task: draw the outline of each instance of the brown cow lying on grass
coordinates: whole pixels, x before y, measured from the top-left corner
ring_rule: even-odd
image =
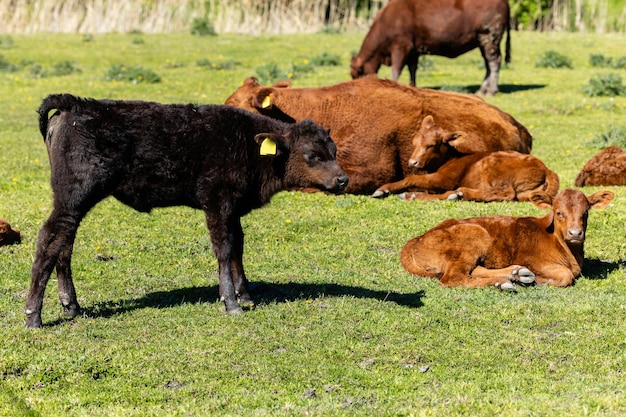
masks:
[[[577,190],[566,189],[554,198],[538,191],[531,196],[531,201],[540,208],[552,209],[550,213],[541,218],[533,217],[493,216],[464,219],[448,219],[424,234],[408,241],[401,251],[400,259],[403,266],[410,273],[426,277],[437,277],[443,286],[483,287],[492,285],[502,289],[515,290],[513,282],[545,284],[562,287],[570,285],[581,272],[583,262],[588,210],[592,208],[603,208],[615,197],[611,191],[599,191],[588,196]]]
[[[13,228],[10,225],[6,220],[0,219],[0,246],[16,244],[21,242],[21,235],[19,229]]]
[[[465,135],[461,132],[447,132],[435,125],[433,118],[429,115],[423,120],[422,127],[416,136],[414,143],[415,147],[413,154],[409,161],[409,165],[415,167],[428,166],[433,159],[442,159],[442,153],[449,159],[433,173],[410,175],[399,181],[381,186],[374,192],[373,197],[382,197],[392,193],[399,193],[410,189],[418,191],[407,193],[403,197],[409,200],[417,199],[424,200],[460,199],[476,201],[528,201],[534,191],[543,191],[553,197],[559,192],[559,176],[549,169],[537,157],[512,151],[485,153],[463,154],[451,147],[456,142],[461,149],[465,146],[462,142]]]
[[[429,114],[435,116],[443,128],[448,130],[461,129],[465,132],[465,151],[482,152],[509,150],[530,153],[533,139],[528,131],[510,115],[472,95],[415,88],[370,76],[326,87],[292,89],[288,81],[278,82],[271,86],[260,86],[255,78],[249,78],[226,100],[226,104],[242,108],[289,122],[310,118],[330,130],[338,149],[337,161],[351,180],[345,192],[356,194],[371,194],[382,184],[397,181],[415,172],[407,163],[413,151],[413,139],[420,129],[424,117]],[[434,165],[423,168],[432,172],[439,167]]]
[[[49,153],[53,199],[53,211],[39,232],[25,312],[27,328],[42,326],[41,313],[45,288],[53,269],[56,268],[60,301],[67,315],[74,317],[81,313],[71,275],[72,248],[80,222],[92,207],[110,195],[139,211],[150,212],[153,208],[183,205],[204,211],[214,253],[218,260],[219,294],[227,312],[237,314],[243,311],[238,302],[245,306],[252,304],[243,267],[244,234],[240,220],[242,216],[263,205],[277,192],[291,187],[317,187],[332,192],[342,192],[349,180],[336,162],[336,148],[327,131],[310,120],[289,124],[228,106],[165,105],[152,102],[81,99],[68,94],[47,96],[39,107],[39,127]],[[50,118],[50,110],[57,110]]]
[[[603,150],[588,161],[577,176],[574,184],[579,187],[588,186],[597,186],[626,185],[626,153],[619,146],[610,146]]]

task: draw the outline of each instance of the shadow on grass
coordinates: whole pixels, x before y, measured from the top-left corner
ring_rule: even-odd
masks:
[[[423,291],[418,291],[414,293],[402,293],[382,291],[336,284],[307,284],[289,283],[283,284],[260,282],[251,282],[251,294],[257,305],[262,305],[276,302],[277,303],[323,297],[337,297],[344,296],[375,299],[386,302],[391,302],[408,307],[417,308],[422,306]],[[169,308],[184,304],[213,303],[219,299],[218,286],[199,286],[150,293],[140,298],[103,302],[83,309],[83,314],[88,317],[111,317],[126,312],[146,308]]]
[[[583,269],[582,274],[586,279],[593,280],[603,280],[607,278],[607,275],[615,270],[622,269],[626,269],[626,261],[622,260],[616,261],[609,261],[597,259],[585,259],[583,265]]]
[[[506,94],[518,92],[531,90],[542,89],[547,86],[544,84],[499,84],[499,92]],[[428,88],[443,91],[459,92],[471,94],[479,90],[480,85],[476,84],[477,85],[445,85],[425,87],[423,88]]]

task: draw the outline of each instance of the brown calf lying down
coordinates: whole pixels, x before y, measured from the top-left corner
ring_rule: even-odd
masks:
[[[399,181],[383,185],[374,192],[373,197],[382,197],[392,193],[398,193],[411,189],[419,191],[405,194],[406,199],[434,200],[439,199],[462,199],[476,201],[528,201],[534,191],[543,191],[553,197],[559,192],[559,176],[549,169],[537,157],[516,152],[499,152],[464,154],[454,150],[454,154],[433,173],[410,175]],[[415,149],[409,161],[409,166],[422,167],[429,165],[432,160],[441,158],[442,153],[449,151],[450,143],[455,142],[462,148],[464,136],[463,132],[450,132],[438,127],[430,115],[423,120],[421,128],[414,141]]]
[[[606,148],[589,160],[577,176],[574,184],[579,187],[586,186],[599,186],[622,185],[626,185],[626,153],[619,146],[611,146]]]
[[[530,200],[540,208],[551,208],[551,212],[543,217],[522,217],[500,216],[478,217],[461,220],[448,219],[424,234],[408,241],[401,251],[400,259],[404,269],[413,274],[428,277],[437,277],[443,286],[484,287],[490,285],[503,289],[514,290],[513,282],[545,284],[562,287],[570,285],[581,272],[584,256],[584,247],[588,210],[592,208],[603,208],[615,197],[611,191],[599,191],[588,196],[577,190],[566,189],[553,198],[544,193],[534,193]]]
[[[448,129],[462,129],[465,133],[464,148],[459,152],[468,153],[513,150],[529,154],[532,146],[532,137],[525,127],[519,123],[509,114],[473,95],[416,88],[370,76],[330,86],[315,88],[290,88],[290,81],[282,81],[269,86],[262,86],[253,78],[248,78],[224,103],[289,122],[310,118],[330,130],[338,149],[337,162],[351,179],[345,192],[355,194],[371,194],[382,184],[396,181],[414,173],[414,169],[407,164],[413,150],[413,141],[426,115],[434,115],[442,127]],[[438,166],[429,166],[422,168],[433,172]]]
[[[19,229],[12,228],[8,222],[0,218],[0,246],[16,244],[21,242],[21,235]]]

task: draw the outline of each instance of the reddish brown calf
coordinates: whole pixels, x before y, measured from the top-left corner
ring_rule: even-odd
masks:
[[[544,163],[534,156],[513,152],[471,153],[470,144],[463,143],[464,133],[447,131],[436,125],[432,116],[427,116],[423,121],[421,129],[414,138],[414,150],[408,165],[417,168],[427,167],[435,160],[435,165],[444,162],[435,172],[408,176],[399,181],[383,185],[374,192],[373,197],[382,197],[390,193],[397,193],[411,189],[419,191],[405,194],[405,198],[426,200],[443,199],[462,199],[476,201],[529,201],[531,194],[536,191],[543,191],[553,197],[559,192],[559,178],[557,174],[546,167]],[[460,152],[451,146],[457,146],[470,154]]]
[[[19,229],[12,228],[8,222],[0,218],[0,246],[16,244],[21,242],[21,235]]]
[[[522,217],[500,216],[478,217],[461,220],[448,219],[424,234],[408,241],[401,251],[400,259],[404,269],[413,274],[428,277],[437,277],[443,286],[483,287],[492,285],[502,289],[515,290],[513,282],[546,284],[561,287],[570,286],[581,272],[584,256],[584,245],[588,213],[591,208],[603,208],[615,197],[611,191],[599,191],[588,196],[577,190],[566,189],[554,198],[538,191],[531,196],[531,201],[540,208],[551,208],[551,212],[543,217]]]
[[[626,185],[626,153],[619,146],[611,146],[606,148],[588,161],[577,176],[574,184],[579,187],[586,186],[595,186]]]

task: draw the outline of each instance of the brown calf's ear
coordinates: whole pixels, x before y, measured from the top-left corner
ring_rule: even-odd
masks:
[[[530,195],[529,199],[533,204],[539,208],[546,209],[552,209],[552,205],[553,199],[550,195],[542,191],[535,191]]]
[[[605,190],[599,191],[588,196],[587,197],[590,204],[591,208],[600,209],[605,207],[612,201],[614,197],[614,193],[612,191]]]
[[[421,129],[429,130],[434,128],[435,126],[434,118],[430,115],[426,115],[422,121],[421,125]]]
[[[277,94],[276,90],[272,88],[262,88],[257,94],[252,97],[252,103],[254,107],[264,109],[268,109],[272,107],[274,99]]]

